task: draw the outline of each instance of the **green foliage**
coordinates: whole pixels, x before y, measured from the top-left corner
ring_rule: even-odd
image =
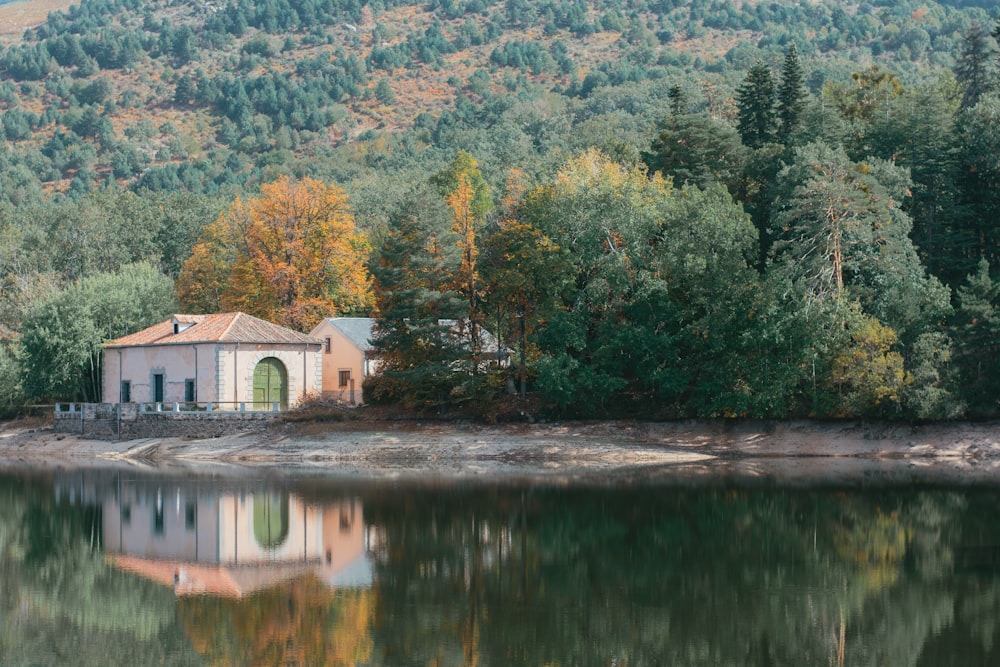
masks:
[[[966,31],[960,54],[955,67],[955,77],[962,90],[961,109],[970,109],[976,106],[982,97],[994,90],[996,83],[995,61],[996,55],[996,45],[991,34],[979,24],[975,24]]]
[[[975,240],[974,221],[965,221],[959,185],[960,153],[955,101],[947,99],[952,87],[941,84],[905,91],[893,101],[888,117],[879,116],[865,133],[858,151],[887,160],[908,169],[913,183],[902,205],[913,221],[912,238],[929,272],[954,286],[974,269],[981,250]],[[977,143],[984,138],[977,135]]]
[[[419,409],[436,408],[448,404],[451,393],[466,370],[458,368],[464,353],[460,342],[451,332],[451,322],[465,316],[465,302],[459,293],[448,288],[461,261],[457,236],[451,229],[450,215],[443,199],[425,187],[417,187],[410,192],[391,214],[379,255],[370,268],[375,281],[376,303],[379,313],[372,342],[380,357],[380,374],[390,379],[364,387],[365,395],[375,400],[402,400],[405,406]]]
[[[853,84],[849,86],[837,83],[829,86],[829,93],[833,98],[840,113],[846,120],[857,123],[871,123],[878,114],[888,114],[892,100],[902,92],[902,85],[897,74],[877,65],[873,65],[860,72],[853,72],[851,76]]]
[[[965,284],[957,289],[958,305],[953,332],[957,345],[955,360],[959,370],[964,395],[968,400],[970,414],[981,417],[994,414],[1000,390],[1000,316],[1000,285],[990,276],[990,264],[982,259],[976,272],[968,276]]]
[[[12,341],[0,341],[0,385],[5,389],[0,394],[0,418],[6,418],[14,416],[24,403],[24,394],[22,388],[20,361],[17,356],[18,347]]]
[[[516,219],[509,219],[500,222],[488,235],[484,241],[478,265],[482,285],[481,306],[484,324],[494,327],[502,349],[515,348],[520,390],[523,398],[526,391],[529,362],[537,357],[537,348],[532,344],[538,329],[554,315],[562,294],[571,277],[572,268],[567,253],[557,246],[539,230]]]
[[[909,357],[909,369],[914,381],[904,390],[904,404],[908,412],[918,419],[933,420],[955,419],[966,413],[966,405],[959,400],[960,393],[957,383],[957,373],[952,365],[954,345],[952,340],[942,332],[928,332],[920,335],[912,346]]]
[[[805,87],[802,69],[796,46],[792,42],[786,51],[780,79],[777,89],[776,111],[778,123],[777,138],[781,143],[788,144],[799,126],[800,118],[805,106],[805,99],[808,93]]]
[[[739,191],[740,179],[747,154],[738,134],[730,125],[715,120],[704,114],[682,114],[668,117],[661,125],[659,132],[645,161],[650,170],[670,177],[679,185],[689,184],[702,187],[715,183],[722,183],[733,193]]]
[[[968,264],[984,257],[993,266],[1000,266],[1000,234],[993,222],[1000,211],[1000,159],[996,150],[1000,147],[1000,97],[988,94],[974,107],[958,115],[959,131],[959,206],[962,213],[958,232],[967,236],[969,243],[959,247],[956,256]]]
[[[852,12],[831,4],[640,1],[624,9],[606,3],[443,1],[230,3],[208,14],[193,5],[143,6],[85,0],[0,50],[2,145],[0,155],[0,228],[0,322],[19,330],[25,313],[68,284],[136,262],[156,262],[167,276],[177,276],[203,226],[232,200],[284,175],[342,183],[375,238],[387,229],[406,184],[432,182],[443,202],[466,177],[474,192],[471,255],[457,280],[453,268],[428,269],[425,295],[461,294],[468,334],[486,320],[521,359],[526,386],[544,361],[546,386],[578,386],[597,395],[611,391],[601,410],[625,412],[662,389],[663,414],[836,414],[838,399],[829,376],[837,350],[809,336],[830,337],[837,316],[816,325],[816,311],[840,312],[853,304],[899,336],[894,347],[915,379],[897,403],[916,414],[949,414],[964,401],[985,415],[986,402],[951,393],[947,372],[968,350],[947,363],[941,323],[949,311],[947,285],[957,286],[982,258],[1000,263],[997,104],[993,91],[995,37],[982,27],[994,20],[975,3],[926,3]],[[543,190],[531,193],[522,217],[501,207],[490,191],[516,168],[528,183],[550,183],[569,154],[596,147],[629,170],[641,163],[670,180],[664,203],[623,206],[611,196],[562,195],[561,205],[580,214],[579,226],[556,230]],[[736,235],[738,208],[749,212],[760,237],[757,253],[723,253],[743,289],[726,284],[700,238],[718,233],[701,209]],[[677,210],[699,222],[681,258],[662,230]],[[599,245],[563,234],[593,232],[601,216],[615,222],[607,256],[590,255]],[[719,57],[707,54],[736,31],[757,36]],[[823,217],[822,200],[848,207],[840,226]],[[545,359],[538,345],[551,321],[566,334],[564,343],[553,333]],[[806,163],[822,164],[828,156],[826,181]],[[495,261],[510,254],[520,256],[519,265]],[[614,353],[616,345],[636,350],[634,357]],[[835,293],[845,304],[817,304]]]
[[[389,105],[393,104],[395,100],[395,96],[387,79],[380,79],[375,89],[375,96],[378,101],[384,104]]]
[[[162,320],[175,309],[172,281],[148,263],[123,266],[118,272],[98,274],[78,281],[34,306],[27,314],[22,325],[21,342],[23,349],[23,385],[26,396],[35,400],[79,400],[101,402],[101,344],[105,341],[127,335]]]
[[[759,61],[748,72],[743,83],[736,92],[736,100],[738,108],[738,118],[737,129],[744,145],[750,148],[759,148],[775,139],[777,118],[775,106],[776,87],[769,67]]]
[[[749,263],[757,254],[755,230],[723,188],[673,190],[666,181],[612,164],[593,150],[571,161],[557,176],[554,185],[529,196],[524,215],[575,258],[575,289],[565,295],[564,312],[553,316],[540,335],[539,388],[560,410],[572,412],[571,406],[587,406],[588,411],[619,410],[621,398],[631,397],[633,410],[658,405],[664,415],[671,413],[688,390],[698,391],[701,375],[725,343],[724,326],[738,300],[736,294],[756,280]]]

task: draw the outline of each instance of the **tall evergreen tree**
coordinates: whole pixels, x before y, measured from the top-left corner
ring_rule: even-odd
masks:
[[[1000,98],[994,95],[987,95],[973,108],[967,110],[958,116],[958,143],[960,203],[964,217],[962,229],[966,235],[962,248],[966,266],[973,265],[981,258],[987,259],[992,266],[1000,266],[1000,230],[996,223],[1000,210]]]
[[[461,294],[449,288],[462,261],[457,236],[451,228],[451,215],[445,203],[430,187],[416,186],[390,215],[389,226],[377,257],[372,260],[371,271],[375,280],[376,303],[379,314],[372,343],[380,361],[380,374],[366,380],[364,387],[366,401],[400,402],[413,409],[442,405],[459,380],[455,377],[456,363],[462,356],[458,338],[450,334],[449,325],[440,321],[457,319],[465,316],[465,304]]]
[[[957,289],[958,308],[953,333],[958,345],[956,360],[960,375],[963,394],[968,403],[971,416],[980,417],[995,414],[996,401],[1000,393],[1000,375],[997,368],[1000,351],[1000,285],[990,277],[990,263],[985,259],[980,261],[977,270],[968,276],[965,284]]]
[[[910,239],[911,221],[899,205],[910,185],[906,171],[888,162],[872,159],[860,163],[852,162],[842,149],[833,149],[821,144],[811,144],[797,150],[793,161],[779,176],[776,187],[781,208],[774,216],[779,237],[773,247],[776,260],[785,267],[802,288],[806,300],[857,301],[865,314],[874,316],[897,332],[901,341],[907,344],[948,311],[948,291],[935,279],[926,275]]]
[[[968,207],[962,206],[958,182],[960,177],[961,137],[956,121],[957,100],[949,99],[950,89],[937,85],[911,89],[892,99],[890,117],[884,121],[879,117],[867,128],[860,144],[867,155],[883,158],[909,170],[913,183],[902,205],[913,221],[911,237],[918,248],[921,257],[930,272],[947,283],[956,285],[975,269],[979,253],[970,251],[976,239],[973,226],[962,221]],[[966,113],[962,119],[967,122],[973,114]]]
[[[732,194],[739,191],[742,172],[747,159],[747,150],[741,143],[739,137],[730,124],[712,119],[706,114],[682,114],[669,116],[659,127],[659,132],[648,153],[642,155],[651,172],[657,172],[672,178],[677,185],[688,183],[704,188],[713,183],[723,183]]]
[[[687,97],[680,85],[674,84],[669,88],[668,95],[670,102],[670,116],[676,116],[687,112],[688,102]]]
[[[759,61],[748,72],[744,81],[737,91],[738,119],[738,131],[743,142],[747,147],[758,148],[774,140],[776,127],[775,95],[776,87],[769,67]]]
[[[965,33],[961,53],[955,67],[955,76],[963,92],[960,108],[964,110],[974,107],[982,96],[992,91],[995,87],[995,75],[992,62],[996,52],[996,46],[991,35],[981,25],[976,24]]]
[[[795,44],[791,43],[786,52],[780,80],[777,91],[777,116],[778,120],[777,139],[782,143],[788,143],[792,134],[798,127],[800,116],[805,106],[805,101],[808,95],[804,83],[802,70]]]

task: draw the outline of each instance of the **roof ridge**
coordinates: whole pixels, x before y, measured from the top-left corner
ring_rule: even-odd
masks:
[[[241,311],[236,311],[228,324],[222,332],[218,337],[218,340],[225,340],[227,335],[233,327],[239,316],[245,314]]]

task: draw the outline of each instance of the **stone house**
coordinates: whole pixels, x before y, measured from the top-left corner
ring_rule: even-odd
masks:
[[[103,396],[106,403],[213,403],[217,409],[238,409],[241,403],[249,409],[269,409],[275,405],[284,410],[310,395],[318,395],[322,387],[321,341],[317,339],[240,312],[205,315],[178,315],[143,330],[104,344]]]

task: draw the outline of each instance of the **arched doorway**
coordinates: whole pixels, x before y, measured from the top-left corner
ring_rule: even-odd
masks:
[[[261,410],[270,409],[274,403],[278,403],[281,410],[287,409],[288,401],[288,391],[287,372],[284,365],[278,358],[269,357],[261,360],[254,369],[253,394],[254,409]]]
[[[253,524],[254,538],[260,547],[273,550],[282,545],[288,536],[289,526],[289,500],[287,494],[280,497],[259,494],[254,494],[253,499]]]

